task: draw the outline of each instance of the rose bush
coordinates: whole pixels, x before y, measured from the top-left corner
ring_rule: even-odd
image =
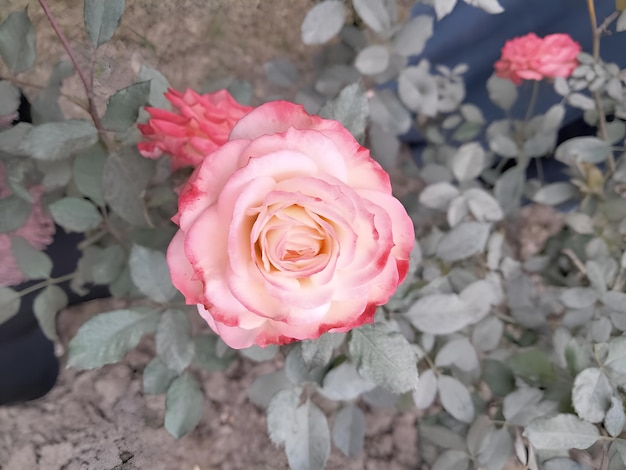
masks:
[[[569,77],[578,64],[577,56],[581,51],[581,46],[566,34],[553,34],[540,38],[533,33],[516,38],[506,42],[502,50],[502,56],[495,66],[496,75],[502,78],[509,79],[518,85],[524,80],[541,80],[545,78]]]
[[[377,306],[386,303],[406,274],[414,237],[413,225],[401,203],[392,196],[389,176],[369,154],[340,123],[307,114],[302,106],[278,100],[259,107],[237,122],[226,144],[204,158],[180,194],[179,211],[174,219],[180,228],[168,248],[167,257],[174,285],[182,292],[188,304],[198,304],[198,311],[231,348],[244,348],[253,345],[284,344],[296,340],[316,338],[328,331],[341,332],[372,321]]]
[[[143,156],[149,158],[157,158],[166,153],[172,156],[171,162],[173,170],[187,166],[196,167],[208,153],[212,152],[227,141],[229,133],[236,122],[253,108],[238,104],[227,90],[201,95],[190,89],[182,93],[170,88],[165,95],[177,112],[150,107],[145,108],[152,118],[147,123],[138,125],[141,132],[150,141],[138,143],[138,149]]]

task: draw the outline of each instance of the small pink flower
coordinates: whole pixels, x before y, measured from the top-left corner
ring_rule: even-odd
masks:
[[[18,265],[11,248],[11,238],[15,236],[23,237],[34,249],[41,250],[52,243],[55,230],[55,226],[53,220],[49,214],[45,213],[41,205],[41,198],[43,194],[43,188],[39,187],[33,187],[29,191],[34,201],[30,214],[23,226],[12,232],[0,234],[0,279],[0,286],[13,286],[23,282],[25,278]],[[0,198],[4,198],[10,196],[12,192],[5,182],[4,166],[0,161]]]
[[[308,115],[302,106],[283,101],[274,101],[260,106],[241,119],[231,132],[228,142],[204,158],[180,193],[178,214],[172,219],[181,227],[168,247],[167,258],[173,283],[184,295],[188,304],[197,304],[199,312],[213,330],[232,348],[245,348],[253,345],[284,344],[297,340],[314,339],[326,332],[344,332],[373,320],[377,306],[386,303],[407,274],[409,257],[414,241],[414,225],[400,202],[392,196],[389,176],[340,122]]]
[[[171,165],[174,170],[185,166],[197,167],[205,156],[217,149],[227,141],[230,132],[237,121],[253,108],[237,103],[227,90],[222,90],[212,93],[201,95],[188,88],[184,93],[171,89],[165,95],[176,111],[172,112],[156,108],[146,107],[152,118],[145,124],[138,124],[139,129],[148,141],[139,143],[138,150],[144,157],[155,159],[166,153],[172,156]]]
[[[578,64],[577,58],[581,51],[581,46],[566,34],[554,34],[541,38],[532,33],[507,41],[502,50],[501,58],[495,64],[495,72],[498,77],[508,79],[519,85],[524,80],[541,80],[546,78],[569,77]]]

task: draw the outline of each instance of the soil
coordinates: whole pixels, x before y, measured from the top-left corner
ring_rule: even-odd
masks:
[[[43,399],[20,405],[0,408],[0,470],[131,470],[288,469],[283,450],[275,447],[267,436],[265,414],[247,399],[247,387],[255,378],[276,368],[276,363],[257,364],[239,359],[225,371],[210,374],[200,373],[206,398],[201,422],[193,432],[179,440],[172,438],[163,427],[165,397],[143,395],[141,383],[142,370],[154,354],[151,339],[147,338],[119,364],[84,372],[64,368],[55,388]],[[173,87],[202,89],[217,79],[234,77],[251,81],[254,92],[253,102],[277,93],[287,96],[295,90],[271,88],[264,79],[263,62],[278,58],[288,58],[297,65],[301,83],[310,77],[312,49],[302,45],[298,26],[315,0],[178,0],[174,2],[156,2],[152,0],[126,1],[125,14],[113,40],[99,49],[94,70],[94,90],[98,109],[103,110],[107,99],[114,91],[132,83],[141,64],[149,65],[164,73]],[[350,460],[334,448],[327,464],[327,469],[366,470],[419,468],[420,460],[417,450],[416,411],[401,413],[392,409],[375,409],[365,406],[367,421],[365,452]],[[25,0],[0,0],[0,22],[9,12],[26,7],[37,32],[37,64],[32,70],[13,78],[32,97],[44,86],[54,64],[67,57],[37,2]],[[75,51],[80,63],[88,67],[93,52],[82,26],[82,0],[49,0],[50,8]],[[77,328],[93,314],[117,308],[116,301],[102,300],[73,307],[60,314],[59,333],[66,341]],[[66,79],[62,89],[61,106],[68,117],[85,117],[85,95],[78,77]],[[335,410],[331,403],[319,403],[332,421]],[[10,76],[0,63],[0,76]],[[59,345],[59,356],[65,349]]]

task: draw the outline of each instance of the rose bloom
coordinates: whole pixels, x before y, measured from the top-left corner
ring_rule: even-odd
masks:
[[[253,108],[238,104],[227,90],[201,95],[189,89],[183,93],[170,89],[165,95],[177,112],[172,112],[157,108],[145,107],[152,118],[145,124],[138,124],[138,128],[149,141],[138,143],[138,150],[144,157],[156,159],[165,153],[172,155],[171,165],[174,170],[187,166],[196,167],[204,157],[225,143],[235,123]]]
[[[19,236],[23,238],[36,250],[41,250],[52,243],[55,230],[55,226],[53,220],[49,214],[45,213],[41,205],[41,197],[43,193],[43,188],[39,187],[33,187],[29,191],[34,201],[30,214],[23,226],[12,232],[0,234],[0,286],[13,286],[25,281],[25,277],[21,271],[13,254],[11,244],[11,238],[14,236]],[[10,196],[12,192],[6,184],[4,166],[0,161],[0,199]]]
[[[503,46],[501,59],[495,63],[495,72],[498,77],[509,79],[518,85],[524,80],[541,80],[545,78],[569,77],[578,64],[577,58],[581,51],[581,46],[566,34],[551,34],[542,39],[531,33],[508,41]]]
[[[386,303],[406,275],[414,236],[413,225],[401,203],[392,196],[389,176],[340,123],[307,114],[303,107],[282,100],[262,105],[241,119],[234,128],[227,143],[204,159],[180,193],[178,214],[172,219],[181,227],[168,247],[167,258],[173,283],[184,295],[188,304],[198,304],[198,310],[209,325],[232,348],[245,348],[253,345],[284,344],[295,340],[314,339],[326,332],[344,332],[363,324],[372,322],[377,306]]]

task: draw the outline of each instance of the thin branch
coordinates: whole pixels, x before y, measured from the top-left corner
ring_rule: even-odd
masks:
[[[38,0],[50,24],[61,42],[73,65],[84,87],[88,102],[88,111],[99,133],[102,140],[107,147],[110,148],[110,142],[97,111],[93,95],[92,80],[88,81],[82,69],[79,65],[74,53],[66,37],[56,21],[52,13],[46,0]]]

